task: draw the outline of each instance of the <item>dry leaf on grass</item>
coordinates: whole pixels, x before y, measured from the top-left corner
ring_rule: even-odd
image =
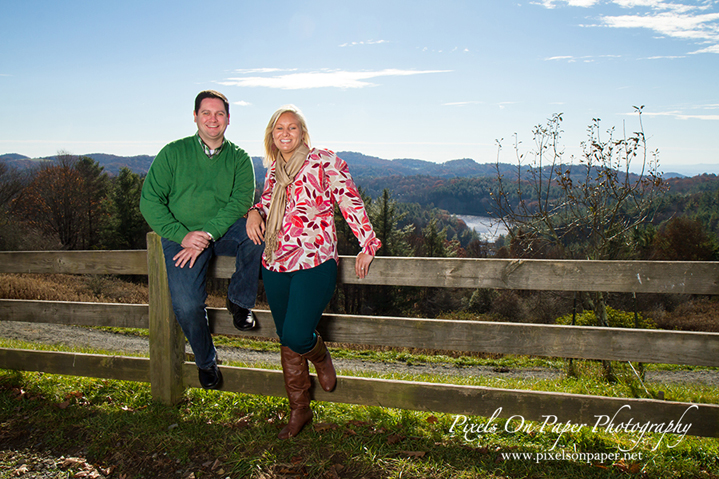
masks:
[[[16,476],[20,476],[25,474],[30,471],[27,465],[23,465],[14,470],[14,475]]]
[[[426,453],[425,451],[400,451],[400,454],[405,455],[409,457],[423,457],[427,454]]]
[[[315,432],[320,432],[337,429],[338,425],[334,423],[326,423],[322,422],[320,423],[316,423],[313,425]]]

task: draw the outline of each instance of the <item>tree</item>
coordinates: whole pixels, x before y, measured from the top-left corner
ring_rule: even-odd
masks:
[[[414,225],[407,225],[401,229],[398,225],[407,216],[406,212],[400,214],[397,208],[397,202],[391,198],[388,189],[384,189],[381,197],[374,201],[369,209],[368,213],[376,234],[382,243],[382,246],[378,252],[380,256],[411,256],[411,248],[408,242],[408,238],[414,229]]]
[[[146,234],[150,229],[140,211],[139,204],[143,181],[141,177],[126,167],[122,167],[117,177],[113,179],[108,203],[109,219],[107,226],[103,233],[103,244],[112,249],[142,249],[146,247]]]
[[[431,219],[426,228],[422,229],[423,242],[419,256],[428,257],[446,257],[455,256],[451,250],[447,248],[447,226],[439,231],[437,226],[438,220],[435,218]]]
[[[99,226],[97,220],[100,204],[106,193],[105,183],[107,179],[100,166],[94,160],[87,158],[80,159],[68,154],[60,153],[55,162],[41,166],[32,180],[16,199],[13,205],[13,211],[29,225],[37,228],[47,235],[57,237],[63,248],[70,249],[96,247],[98,243],[98,233]]]
[[[68,158],[75,170],[79,173],[83,180],[81,189],[76,192],[81,203],[82,227],[80,238],[80,248],[85,249],[90,249],[98,247],[100,242],[100,231],[102,227],[102,203],[108,193],[110,186],[108,175],[103,172],[104,168],[97,162],[91,158],[83,156],[76,159],[72,157]]]
[[[536,149],[528,153],[520,153],[520,144],[515,135],[515,152],[517,160],[517,177],[508,181],[500,171],[498,157],[497,164],[497,189],[494,195],[496,203],[495,212],[508,229],[512,246],[519,250],[517,254],[531,256],[539,251],[560,258],[603,260],[618,259],[632,255],[630,236],[635,229],[649,221],[655,209],[654,198],[666,189],[658,171],[658,151],[649,152],[641,121],[642,107],[634,107],[638,114],[639,131],[615,140],[613,127],[607,131],[608,137],[605,141],[600,134],[600,119],[593,119],[588,129],[588,139],[582,143],[582,153],[578,167],[563,161],[563,151],[560,146],[562,114],[555,114],[543,125],[538,126],[532,131]],[[585,306],[593,310],[601,325],[607,326],[606,299],[603,293],[583,294]],[[631,167],[637,162],[639,173],[632,173]],[[608,366],[607,377],[613,376]]]
[[[8,165],[4,162],[0,162],[0,250],[16,249],[20,246],[22,237],[26,234],[21,227],[10,215],[10,209],[14,201],[27,184],[27,176],[18,170]]]
[[[676,261],[716,261],[719,250],[716,237],[708,233],[701,221],[684,217],[676,217],[661,226],[654,239],[654,252],[653,259]]]

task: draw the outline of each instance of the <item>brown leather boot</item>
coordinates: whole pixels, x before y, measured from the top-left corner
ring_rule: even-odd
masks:
[[[281,440],[296,436],[300,432],[304,426],[312,421],[313,414],[310,408],[310,397],[309,390],[311,385],[309,375],[309,370],[307,360],[301,355],[292,351],[289,347],[281,346],[281,361],[286,389],[290,406],[290,417],[287,425],[280,432],[278,436]]]
[[[318,379],[321,386],[327,392],[332,391],[336,385],[336,373],[331,358],[330,354],[323,341],[322,337],[316,332],[317,341],[314,347],[308,352],[303,354],[302,356],[313,363],[317,372]]]

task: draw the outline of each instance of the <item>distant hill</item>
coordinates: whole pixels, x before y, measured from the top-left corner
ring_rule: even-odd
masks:
[[[352,176],[373,178],[399,175],[404,176],[420,175],[444,178],[461,177],[483,177],[496,175],[495,164],[479,164],[471,159],[458,159],[440,163],[414,159],[401,159],[387,160],[374,157],[355,152],[337,152],[339,156],[349,164]]]
[[[457,178],[475,178],[496,177],[498,165],[501,174],[509,178],[516,173],[516,165],[491,163],[481,164],[469,158],[451,160],[441,163],[415,159],[398,159],[388,160],[363,154],[358,152],[341,151],[336,154],[348,163],[352,176],[359,181],[393,177],[422,176],[444,179]],[[111,175],[117,175],[121,167],[129,167],[133,172],[143,175],[147,173],[154,157],[149,155],[122,156],[100,153],[85,154],[96,161]],[[16,153],[0,155],[0,160],[21,169],[31,167],[46,161],[52,161],[57,157],[32,158]],[[258,184],[264,180],[265,171],[261,157],[252,157]],[[680,173],[664,173],[664,178],[685,178]],[[575,165],[571,168],[581,175],[583,166]]]
[[[0,155],[0,160],[5,161],[13,161],[18,160],[29,159],[26,156],[14,153],[8,153],[10,154],[6,154]]]

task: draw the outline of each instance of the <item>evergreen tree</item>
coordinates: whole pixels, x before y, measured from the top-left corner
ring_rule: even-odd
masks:
[[[382,243],[382,247],[377,254],[383,256],[411,256],[412,251],[407,239],[414,229],[414,225],[410,224],[400,229],[399,224],[407,215],[407,213],[398,213],[397,202],[390,198],[389,189],[384,189],[381,197],[374,201],[369,211],[370,220],[373,225],[376,234]]]
[[[108,202],[108,209],[110,216],[108,227],[104,233],[103,244],[112,249],[144,249],[146,245],[146,234],[150,229],[140,211],[139,204],[143,180],[138,174],[134,173],[128,168],[122,166],[118,176],[114,179]]]
[[[102,166],[92,158],[83,156],[74,161],[73,167],[80,175],[83,181],[80,189],[76,193],[80,201],[82,221],[82,231],[80,236],[82,249],[94,249],[99,247],[100,241],[100,233],[103,221],[101,206],[108,193],[110,186],[110,181]]]

